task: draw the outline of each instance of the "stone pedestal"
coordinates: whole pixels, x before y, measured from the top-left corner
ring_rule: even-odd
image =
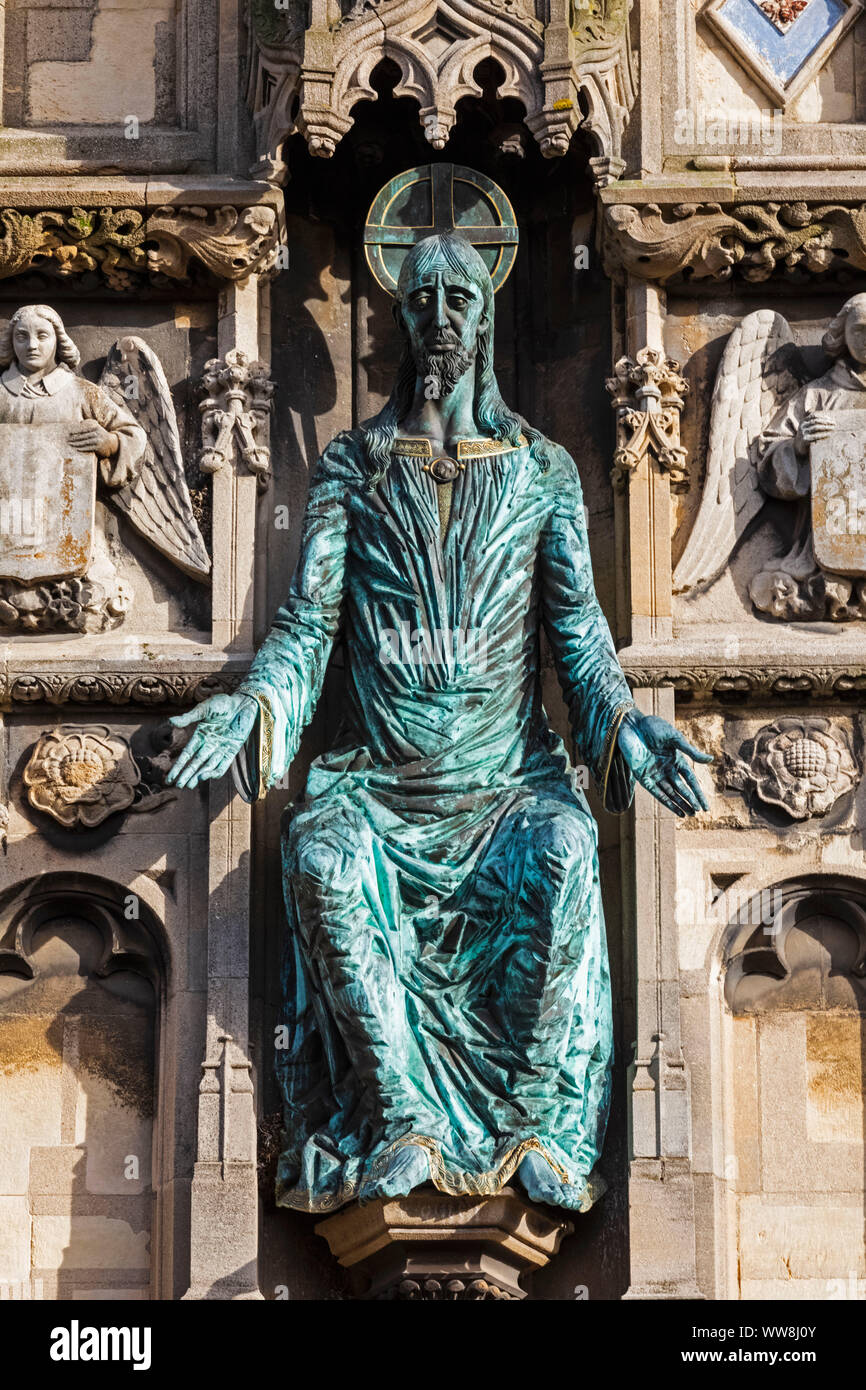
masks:
[[[355,1203],[318,1224],[315,1230],[327,1240],[332,1254],[357,1276],[359,1297],[367,1299],[431,1300],[524,1299],[527,1291],[520,1286],[520,1277],[546,1265],[558,1251],[562,1238],[574,1229],[568,1221],[555,1219],[508,1187],[492,1197],[450,1196],[427,1187],[400,1198],[376,1201],[362,1207]]]

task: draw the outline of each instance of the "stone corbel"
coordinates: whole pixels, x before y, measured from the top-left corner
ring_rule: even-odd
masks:
[[[823,203],[760,201],[747,203],[647,203],[639,206],[610,200],[603,215],[604,264],[610,275],[630,274],[641,279],[664,283],[677,276],[721,281],[730,278],[735,269],[746,281],[763,282],[776,272],[798,269],[815,275],[840,270],[866,270],[866,203]]]
[[[276,210],[266,203],[240,208],[228,205],[215,208],[191,206],[158,208],[147,220],[145,234],[148,241],[156,243],[156,247],[147,251],[148,265],[152,271],[174,278],[186,277],[191,257],[198,259],[218,278],[230,281],[243,281],[253,274],[266,275],[275,269],[279,236],[279,220]]]
[[[659,348],[643,347],[632,357],[621,357],[615,365],[614,374],[605,382],[617,416],[617,444],[611,478],[615,489],[623,490],[630,475],[636,470],[644,456],[651,454],[661,469],[669,475],[671,488],[677,492],[687,489],[686,448],[680,444],[680,418],[689,386],[679,372],[679,365]]]
[[[146,275],[182,279],[188,275],[191,261],[198,260],[221,281],[243,283],[252,275],[265,276],[275,271],[281,235],[281,214],[269,189],[270,202],[261,200],[260,190],[254,190],[257,202],[201,206],[191,204],[148,206],[145,198],[140,206],[103,206],[95,209],[72,205],[56,208],[3,206],[0,191],[0,279],[39,269],[51,270],[64,277],[98,272],[113,291],[128,292]]]
[[[257,478],[260,490],[266,488],[270,473],[270,453],[266,443],[266,429],[271,409],[274,384],[269,378],[267,368],[261,361],[253,361],[241,349],[230,349],[224,359],[212,358],[205,364],[201,387],[204,397],[201,402],[203,447],[200,457],[200,465],[204,472],[215,473],[237,456]]]

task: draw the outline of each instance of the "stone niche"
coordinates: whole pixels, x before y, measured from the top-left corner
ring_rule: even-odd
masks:
[[[863,623],[849,620],[830,621],[828,617],[799,620],[758,610],[749,591],[753,579],[792,549],[797,523],[797,503],[760,495],[761,507],[740,537],[718,578],[697,584],[679,582],[678,566],[688,547],[703,498],[710,455],[712,402],[722,356],[732,334],[746,317],[756,311],[778,311],[788,322],[799,354],[791,361],[811,379],[819,377],[831,364],[821,348],[822,335],[847,300],[866,286],[862,276],[848,277],[844,285],[803,284],[797,293],[791,287],[781,298],[775,286],[748,286],[739,280],[722,288],[708,284],[690,292],[682,284],[668,289],[664,340],[667,353],[679,362],[690,387],[688,408],[682,415],[681,436],[688,455],[688,485],[672,497],[672,562],[675,590],[672,602],[674,635],[698,644],[711,640],[713,649],[733,665],[751,649],[764,658],[778,650],[789,650],[805,667],[825,660],[828,633],[836,633],[840,641],[850,645]],[[724,458],[735,453],[732,429]]]
[[[701,1015],[709,1046],[693,1070],[697,1206],[715,1211],[715,1222],[699,1223],[699,1266],[708,1296],[737,1299],[828,1300],[861,1297],[866,1268],[862,1239],[866,1194],[863,1165],[864,1109],[866,1102],[866,882],[857,878],[814,874],[777,883],[747,900],[722,935],[703,1001],[693,994],[686,1004],[689,1038]]]
[[[157,1037],[163,970],[157,943],[143,921],[124,918],[120,900],[70,875],[45,888],[38,882],[4,900],[0,910],[0,1045],[3,1061],[0,1080],[0,1272],[7,1297],[72,1300],[137,1300],[151,1297],[154,1206],[152,1166],[155,1132]]]

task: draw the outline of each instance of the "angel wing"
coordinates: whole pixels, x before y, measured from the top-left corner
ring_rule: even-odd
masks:
[[[210,573],[210,561],[193,511],[185,474],[175,412],[168,383],[158,357],[141,339],[130,335],[117,341],[109,352],[99,385],[144,428],[148,442],[142,469],[135,481],[113,492],[112,499],[142,536],[188,575],[203,582]],[[136,383],[135,391],[128,391],[128,382]]]
[[[799,349],[794,343],[788,321],[780,314],[764,308],[747,316],[732,334],[721,359],[712,399],[706,476],[701,504],[685,550],[672,577],[675,593],[713,582],[724,568],[738,540],[766,500],[758,485],[756,444],[761,433],[779,408],[809,376]]]

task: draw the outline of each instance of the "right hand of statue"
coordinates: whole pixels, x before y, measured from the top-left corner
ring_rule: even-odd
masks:
[[[799,452],[805,452],[810,444],[828,436],[835,431],[836,423],[833,414],[826,412],[814,411],[806,415],[797,430],[796,443]]]
[[[247,694],[227,695],[220,694],[213,696],[185,714],[174,716],[169,723],[181,728],[194,724],[196,728],[166,776],[166,782],[176,784],[179,788],[194,787],[201,781],[219,777],[224,774],[245,742],[254,725],[258,710],[257,701]]]

